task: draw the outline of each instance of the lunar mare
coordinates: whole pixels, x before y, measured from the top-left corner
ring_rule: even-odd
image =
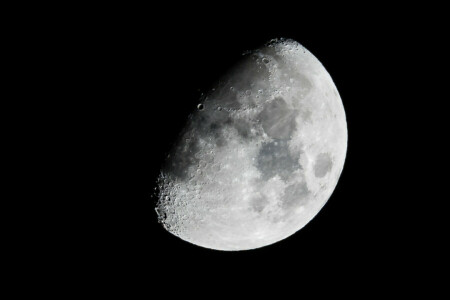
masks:
[[[169,155],[158,179],[159,197],[156,207],[159,220],[168,231],[186,241],[207,248],[232,251],[259,248],[284,239],[304,227],[319,211],[330,197],[337,183],[345,161],[347,142],[347,127],[345,113],[340,96],[330,76],[318,59],[298,43],[292,40],[278,39],[270,42],[263,47],[245,55],[242,60],[209,91],[196,110],[189,117],[189,121]]]

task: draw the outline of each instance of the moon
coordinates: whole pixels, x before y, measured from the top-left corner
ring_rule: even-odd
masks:
[[[302,228],[316,215],[329,199],[336,186],[344,165],[347,147],[347,126],[343,103],[332,79],[324,67],[316,57],[296,41],[287,39],[275,39],[256,50],[249,52],[205,95],[189,117],[186,125],[170,152],[158,178],[158,200],[155,208],[160,222],[167,231],[186,241],[205,248],[229,251],[249,250],[273,244],[290,236]]]

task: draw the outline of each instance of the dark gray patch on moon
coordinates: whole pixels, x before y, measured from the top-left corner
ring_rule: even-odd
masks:
[[[250,200],[250,204],[252,209],[256,212],[261,213],[267,205],[269,202],[266,196],[262,195],[261,196],[255,197]]]
[[[226,145],[226,139],[223,133],[230,130],[230,128],[235,128],[240,137],[242,137],[244,141],[249,142],[255,134],[252,134],[251,125],[249,122],[243,119],[231,118],[228,113],[218,112],[212,119],[208,120],[204,120],[203,125],[200,125],[199,131],[203,132],[203,135],[209,135],[213,139],[215,143],[218,147],[222,147]]]
[[[262,124],[262,126],[267,135],[275,139],[290,139],[296,127],[295,117],[298,113],[290,108],[289,108],[285,100],[281,97],[277,97],[265,105],[262,111],[259,115],[259,118]]]
[[[323,177],[331,170],[333,162],[329,154],[327,153],[322,153],[317,156],[316,161],[314,168],[314,172],[316,177],[320,178]]]
[[[240,119],[235,119],[233,123],[234,128],[236,129],[239,135],[243,138],[247,140],[250,138],[251,138],[252,133],[251,132],[251,124],[248,122],[244,120]]]
[[[290,209],[306,204],[307,200],[307,196],[311,193],[310,192],[305,181],[301,183],[297,183],[290,185],[289,186],[285,188],[284,193],[282,205],[283,209],[289,210]]]
[[[288,142],[280,140],[281,141],[270,142],[262,145],[257,157],[256,166],[262,175],[262,179],[267,180],[277,175],[279,175],[282,180],[287,180],[294,171],[301,168],[300,164],[298,163],[298,159],[291,156],[288,146]]]
[[[224,108],[235,110],[241,109],[242,105],[238,100],[238,97],[233,86],[229,84],[227,84],[223,87],[219,88],[209,96],[213,99],[220,99],[220,106]]]

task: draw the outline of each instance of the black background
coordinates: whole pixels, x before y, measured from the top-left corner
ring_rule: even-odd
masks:
[[[153,7],[144,11],[132,10],[97,11],[88,21],[80,19],[65,33],[83,42],[68,42],[61,48],[70,50],[70,60],[78,75],[73,105],[82,112],[77,124],[85,131],[86,146],[79,146],[82,154],[88,157],[89,171],[84,172],[85,183],[93,189],[79,204],[84,211],[73,230],[81,242],[68,245],[76,253],[71,259],[85,270],[85,275],[94,282],[119,282],[138,287],[160,288],[167,294],[175,292],[174,282],[188,286],[180,292],[196,291],[200,285],[217,286],[222,291],[234,291],[237,286],[253,287],[257,290],[280,284],[303,287],[309,281],[328,280],[372,288],[375,280],[383,285],[397,284],[395,278],[415,268],[409,254],[415,242],[410,239],[411,232],[417,232],[417,225],[406,221],[409,217],[407,208],[412,199],[404,193],[404,188],[414,185],[414,181],[405,182],[402,175],[410,169],[408,159],[411,154],[404,151],[404,145],[409,142],[413,131],[417,132],[409,118],[414,105],[411,96],[406,91],[415,83],[408,76],[415,70],[410,58],[421,49],[422,26],[408,11],[373,7],[336,10],[328,6],[328,10],[293,7],[291,12],[280,13],[263,6],[262,11],[244,10],[240,7],[212,8],[204,12],[192,9],[185,13],[180,7],[175,11]],[[228,252],[205,249],[181,240],[166,231],[158,224],[152,195],[161,164],[188,115],[197,106],[200,95],[248,50],[255,49],[272,39],[281,37],[293,39],[301,43],[319,59],[331,75],[341,96],[346,113],[348,128],[348,150],[343,172],[334,193],[321,211],[308,225],[292,236],[275,244],[251,251]]]

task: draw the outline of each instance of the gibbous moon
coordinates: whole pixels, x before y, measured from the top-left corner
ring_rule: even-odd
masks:
[[[343,168],[347,146],[347,127],[345,113],[341,99],[332,79],[320,61],[301,45],[293,40],[279,39],[271,41],[261,48],[244,55],[242,60],[209,91],[194,110],[170,153],[158,179],[159,197],[156,207],[159,220],[167,231],[184,240],[202,247],[230,251],[254,249],[275,243],[288,237],[305,226],[325,204],[335,188]]]

